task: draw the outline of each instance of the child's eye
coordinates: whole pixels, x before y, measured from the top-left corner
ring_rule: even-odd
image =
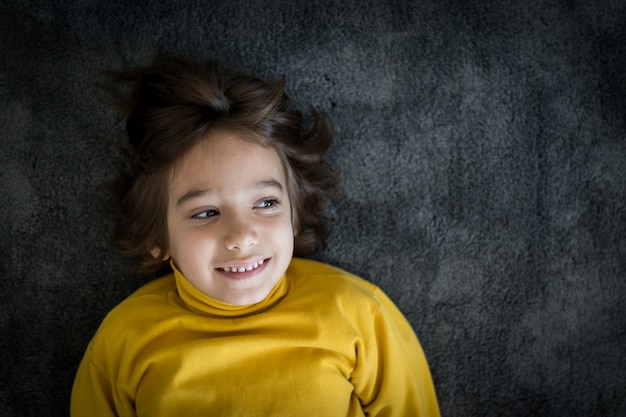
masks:
[[[217,216],[219,213],[218,211],[213,209],[208,209],[210,210],[204,210],[200,212],[193,215],[191,219],[204,220]]]
[[[261,201],[254,207],[259,208],[271,208],[275,206],[279,203],[278,200],[274,199],[265,199]]]

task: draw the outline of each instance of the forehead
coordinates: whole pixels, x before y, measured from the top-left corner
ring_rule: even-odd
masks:
[[[261,145],[259,139],[240,135],[232,132],[216,131],[204,137],[174,164],[171,170],[169,178],[169,189],[174,192],[181,188],[207,187],[221,189],[233,189],[237,187],[249,186],[260,181],[277,181],[285,187],[287,180],[285,165],[279,154],[274,148]]]

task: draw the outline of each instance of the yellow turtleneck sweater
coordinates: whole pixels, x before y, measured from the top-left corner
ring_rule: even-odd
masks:
[[[276,417],[291,416],[325,417],[380,416],[439,416],[439,410],[429,369],[421,347],[410,325],[386,295],[374,285],[334,267],[308,260],[294,259],[286,273],[266,299],[257,304],[238,307],[217,302],[194,288],[175,267],[174,273],[145,285],[109,313],[89,345],[75,379],[71,404],[71,415],[75,417],[120,416],[214,416]]]

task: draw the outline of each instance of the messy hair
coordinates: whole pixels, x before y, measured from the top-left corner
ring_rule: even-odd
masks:
[[[322,113],[312,108],[313,121],[311,129],[303,130],[303,114],[292,107],[289,97],[284,91],[285,79],[270,82],[245,73],[228,69],[212,62],[200,67],[178,56],[159,54],[149,66],[128,71],[111,71],[105,73],[109,82],[101,85],[109,94],[109,101],[124,115],[129,145],[124,151],[130,166],[120,181],[118,188],[118,211],[114,236],[116,245],[124,257],[131,260],[133,269],[142,273],[156,272],[166,266],[163,256],[157,255],[167,253],[168,243],[167,225],[168,175],[174,164],[209,133],[218,130],[232,132],[266,147],[275,149],[285,169],[295,234],[294,243],[294,256],[311,255],[325,246],[327,234],[326,217],[322,215],[326,201],[340,194],[338,176],[321,160],[333,143],[333,128]]]

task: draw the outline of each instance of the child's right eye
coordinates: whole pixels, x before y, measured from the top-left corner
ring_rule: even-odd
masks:
[[[200,220],[204,220],[209,219],[218,215],[220,213],[216,210],[211,209],[207,210],[204,210],[193,215],[191,219]]]

